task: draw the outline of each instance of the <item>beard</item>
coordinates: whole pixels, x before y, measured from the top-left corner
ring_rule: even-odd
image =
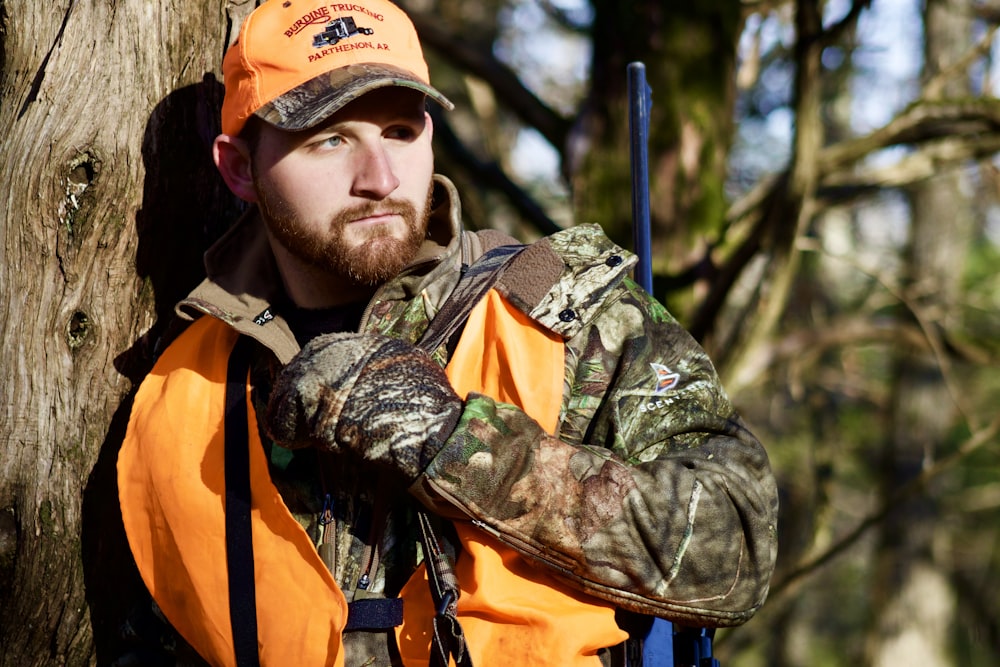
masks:
[[[411,202],[390,198],[379,201],[370,201],[340,211],[330,219],[324,230],[315,230],[306,225],[286,202],[257,179],[255,174],[254,181],[263,218],[270,232],[283,247],[303,262],[321,271],[333,274],[359,286],[378,286],[399,274],[415,256],[425,237],[431,209],[433,182],[430,186],[422,208],[418,210]],[[347,239],[347,228],[354,220],[384,214],[399,215],[405,224],[402,237],[394,235],[398,225],[377,224],[351,230],[354,239]]]

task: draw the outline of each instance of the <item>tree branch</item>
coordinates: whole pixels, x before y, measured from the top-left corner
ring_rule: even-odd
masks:
[[[722,351],[725,357],[724,384],[736,394],[753,380],[747,369],[753,365],[753,356],[769,337],[780,320],[793,286],[800,262],[795,243],[813,217],[816,205],[815,194],[820,172],[817,156],[824,140],[821,107],[821,61],[822,47],[819,38],[822,32],[821,12],[818,0],[798,0],[796,4],[796,32],[795,116],[797,120],[792,159],[787,181],[787,189],[781,199],[773,199],[764,214],[766,238],[771,253],[767,280],[760,281],[758,316],[751,322],[744,335],[731,346]]]
[[[523,218],[528,223],[535,227],[541,234],[546,235],[562,230],[546,213],[535,200],[510,179],[500,166],[494,162],[484,162],[474,155],[454,132],[447,120],[437,107],[432,107],[430,111],[435,126],[435,140],[441,142],[444,149],[468,171],[475,180],[502,193]]]
[[[462,69],[484,80],[496,92],[496,97],[512,110],[524,123],[541,133],[560,154],[564,154],[571,122],[543,102],[523,85],[517,76],[511,69],[494,57],[488,49],[481,48],[442,28],[437,18],[419,13],[410,13],[411,18],[423,43],[433,49],[445,59]]]
[[[864,136],[837,143],[818,150],[815,162],[816,178],[812,195],[830,201],[842,202],[883,189],[903,187],[927,178],[957,164],[985,159],[1000,152],[1000,101],[985,99],[933,101],[921,100],[913,104],[884,126]],[[713,332],[715,320],[733,286],[754,257],[767,245],[776,225],[787,224],[796,209],[794,202],[799,200],[790,187],[790,169],[763,178],[747,193],[730,205],[722,234],[730,239],[727,244],[736,246],[713,275],[709,290],[692,319],[690,330],[697,340],[704,342]],[[890,166],[864,166],[862,161],[871,154],[895,146],[910,146],[913,151]],[[759,363],[746,357],[746,372],[738,377],[749,378]],[[721,344],[717,353],[720,366],[724,365],[729,344]],[[732,241],[736,229],[743,229],[741,240]]]
[[[590,27],[588,22],[577,20],[573,13],[579,13],[580,10],[571,10],[559,6],[550,0],[541,0],[539,4],[548,16],[559,26],[571,32],[582,35],[586,34]]]
[[[901,486],[877,509],[859,522],[856,526],[823,552],[815,555],[808,555],[801,560],[771,586],[771,595],[777,595],[788,589],[805,577],[843,553],[860,539],[868,530],[877,525],[895,508],[919,494],[934,479],[985,445],[994,443],[1000,430],[1000,415],[987,426],[975,432],[951,454],[926,467],[920,474]]]
[[[821,36],[822,41],[825,46],[831,45],[839,39],[849,30],[853,30],[859,18],[862,11],[870,8],[871,0],[854,0],[849,11],[840,21],[826,29]]]
[[[909,106],[887,124],[865,136],[843,141],[822,149],[818,161],[821,171],[825,173],[850,166],[877,150],[898,145],[915,145],[951,136],[1000,133],[1000,101],[978,98],[961,100],[932,101],[921,99]]]
[[[988,30],[982,38],[960,58],[937,74],[923,86],[922,98],[930,100],[937,100],[941,98],[945,85],[954,78],[963,74],[976,60],[989,54],[997,31],[997,25]]]
[[[922,148],[899,159],[895,164],[886,166],[863,166],[832,170],[822,177],[819,195],[827,199],[840,200],[875,190],[907,186],[939,174],[952,165],[981,160],[1000,152],[1000,132],[985,135],[975,134],[957,135],[927,142]]]

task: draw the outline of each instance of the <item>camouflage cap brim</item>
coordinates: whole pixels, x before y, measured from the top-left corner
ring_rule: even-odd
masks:
[[[430,85],[416,78],[411,73],[385,65],[357,64],[336,69],[320,75],[300,85],[259,108],[254,114],[266,122],[283,130],[294,131],[307,129],[317,126],[346,105],[373,90],[384,87],[397,86],[419,90],[449,111],[455,107],[445,96]]]

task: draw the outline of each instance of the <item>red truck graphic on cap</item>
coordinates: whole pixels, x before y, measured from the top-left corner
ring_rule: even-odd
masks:
[[[329,45],[335,45],[340,41],[356,34],[371,35],[374,31],[370,28],[358,28],[353,17],[341,17],[333,20],[326,24],[325,29],[322,33],[314,35],[313,46],[319,48]]]

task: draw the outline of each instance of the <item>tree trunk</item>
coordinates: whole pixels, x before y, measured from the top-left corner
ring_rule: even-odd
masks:
[[[724,1],[671,3],[649,0],[628,5],[604,0],[594,3],[593,50],[590,92],[576,129],[582,136],[573,141],[591,148],[573,176],[574,205],[579,221],[599,221],[611,237],[629,248],[632,244],[626,66],[633,60],[644,60],[651,93],[649,152],[651,226],[655,297],[665,298],[666,277],[692,263],[692,253],[705,251],[695,240],[715,235],[723,221],[727,206],[724,191],[728,155],[733,131],[732,117],[735,94],[734,76],[737,44],[742,24],[740,4]]]
[[[173,302],[201,277],[201,251],[231,217],[235,206],[213,171],[209,149],[217,128],[222,86],[215,77],[231,30],[253,6],[230,7],[229,3],[131,0],[58,1],[43,6],[26,0],[7,0],[0,5],[0,191],[6,199],[0,207],[0,382],[7,400],[0,421],[0,666],[105,664],[116,649],[118,629],[136,575],[125,547],[117,505],[114,467],[133,388],[149,366],[150,348],[164,328]]]
[[[942,521],[933,490],[919,498],[894,508],[880,530],[872,610],[874,619],[868,643],[870,662],[874,667],[917,663],[931,667],[954,664],[949,638],[956,612],[955,594],[950,585],[950,572],[936,557],[950,538],[947,523]],[[973,191],[966,171],[953,168],[911,188],[913,214],[904,279],[909,302],[926,325],[947,330],[960,296],[964,262],[972,235],[975,214],[968,193]],[[910,349],[905,346],[897,351],[893,395],[892,425],[883,455],[883,492],[886,499],[899,485],[919,474],[922,468],[940,457],[958,415],[946,384],[941,363],[928,349]],[[962,59],[972,42],[972,23],[964,8],[949,0],[928,0],[925,10],[926,42],[925,81]],[[964,99],[970,92],[966,79],[956,76],[943,92],[949,98]]]

